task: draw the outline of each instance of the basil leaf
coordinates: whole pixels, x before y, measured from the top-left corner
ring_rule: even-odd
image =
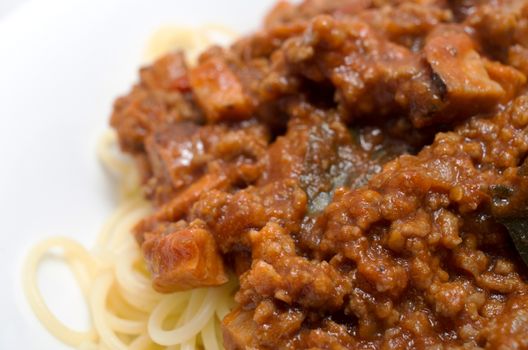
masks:
[[[492,198],[491,205],[491,213],[497,221],[505,226],[512,240],[517,251],[524,262],[528,267],[528,207],[526,204],[526,192],[517,190],[513,187],[500,184],[490,186],[490,193]]]
[[[528,217],[518,218],[520,217],[513,217],[509,218],[500,218],[498,221],[504,225],[507,229],[512,240],[520,256],[527,266],[528,264]]]

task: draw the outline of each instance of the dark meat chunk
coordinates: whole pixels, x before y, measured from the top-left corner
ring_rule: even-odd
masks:
[[[424,49],[426,57],[434,72],[439,77],[439,83],[445,85],[447,105],[444,109],[444,113],[472,115],[477,112],[491,109],[501,101],[511,99],[525,82],[525,77],[519,72],[494,62],[486,62],[475,50],[474,43],[468,34],[464,33],[460,28],[440,26],[427,37]],[[508,85],[512,85],[507,92]],[[501,86],[500,81],[506,86]],[[502,74],[507,77],[501,78]]]
[[[145,148],[152,171],[154,177],[157,183],[154,190],[153,196],[161,201],[165,198],[169,198],[173,190],[177,190],[192,183],[196,178],[201,176],[203,172],[199,159],[204,154],[203,143],[198,134],[199,126],[190,122],[184,122],[172,125],[164,129],[152,132],[145,140]]]
[[[145,138],[151,132],[158,128],[162,128],[182,120],[201,120],[201,114],[194,104],[192,100],[186,93],[188,86],[187,70],[182,53],[174,53],[160,58],[151,66],[141,69],[141,82],[135,86],[129,94],[116,100],[110,122],[113,127],[117,130],[121,147],[125,151],[137,154],[143,152]]]
[[[140,69],[140,79],[142,85],[151,90],[177,91],[184,92],[190,90],[187,68],[183,53],[179,52],[174,52],[163,56],[154,62],[151,66]]]
[[[231,181],[240,181],[244,183],[250,183],[254,181],[259,171],[257,161],[265,152],[268,136],[267,130],[262,126],[250,123],[231,129],[224,125],[209,125],[201,127],[193,123],[187,122],[182,122],[152,132],[145,140],[145,148],[152,168],[153,176],[149,182],[150,194],[159,203],[165,203],[176,193],[180,192],[207,173],[216,172],[219,165],[232,164]]]
[[[445,87],[450,98],[456,100],[462,100],[466,99],[470,101],[476,100],[475,102],[494,104],[501,98],[504,92],[500,85],[490,79],[485,69],[484,63],[480,56],[475,50],[474,45],[470,37],[465,33],[457,28],[450,28],[438,27],[438,29],[429,35],[424,50],[426,57],[434,72],[438,75]]]
[[[220,57],[212,55],[210,57],[206,55],[200,59],[199,64],[190,70],[190,83],[197,100],[199,104],[204,111],[209,122],[214,122],[228,120],[240,120],[247,119],[251,116],[252,108],[251,103],[246,95],[240,82],[236,75],[230,69],[225,61]]]
[[[225,189],[229,187],[230,182],[228,174],[218,173],[211,173],[203,176],[176,196],[161,206],[155,213],[139,222],[134,229],[134,233],[138,242],[143,242],[145,233],[152,229],[160,221],[177,221],[183,218],[188,211],[199,198],[203,194],[216,189]]]
[[[165,292],[209,286],[216,286],[226,283],[228,279],[225,273],[221,256],[217,252],[215,241],[210,233],[198,222],[193,222],[187,227],[181,227],[182,225],[177,223],[163,224],[158,225],[155,230],[147,234],[142,246],[148,268],[152,274],[154,287],[157,291]]]

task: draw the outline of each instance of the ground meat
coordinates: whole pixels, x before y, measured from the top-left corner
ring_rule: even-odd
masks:
[[[122,149],[136,157],[143,176],[145,195],[154,202],[155,212],[136,225],[135,234],[153,278],[153,287],[162,292],[224,284],[229,269],[238,277],[237,307],[223,319],[224,345],[230,349],[528,349],[528,269],[513,246],[506,221],[524,219],[528,213],[528,112],[527,67],[528,49],[528,4],[527,0],[480,1],[307,0],[297,5],[279,2],[268,15],[261,30],[237,41],[229,48],[212,47],[202,54],[195,66],[187,67],[182,53],[171,53],[141,70],[140,81],[127,96],[117,99],[111,121],[118,133]]]

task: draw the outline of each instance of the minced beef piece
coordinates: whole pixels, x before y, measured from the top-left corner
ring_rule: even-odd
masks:
[[[528,0],[472,1],[306,0],[300,4],[278,3],[268,14],[261,29],[226,48],[212,47],[202,54],[195,65],[186,65],[183,53],[171,53],[141,70],[140,81],[128,95],[117,100],[110,123],[117,131],[122,149],[138,159],[146,195],[153,202],[156,211],[136,225],[135,233],[153,277],[153,286],[161,292],[224,284],[229,270],[237,275],[241,286],[235,296],[238,305],[223,320],[224,346],[233,349],[528,349],[528,269],[513,246],[504,218],[527,216],[528,196]]]

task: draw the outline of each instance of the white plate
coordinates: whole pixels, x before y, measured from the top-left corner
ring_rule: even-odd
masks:
[[[265,11],[274,1],[165,0],[149,1],[113,0],[41,0],[27,3],[0,21],[0,275],[6,278],[0,288],[0,349],[67,349],[48,334],[31,312],[21,289],[20,269],[25,253],[32,244],[51,235],[64,235],[75,238],[88,246],[92,244],[100,227],[115,205],[112,183],[95,157],[96,138],[106,129],[112,102],[118,95],[127,92],[136,75],[148,37],[162,24],[194,25],[222,23],[238,31],[245,31],[257,27]],[[63,320],[72,321],[80,330],[86,323],[86,311],[75,285],[67,282],[67,269],[57,264],[47,263],[40,276],[41,286],[47,299]]]

